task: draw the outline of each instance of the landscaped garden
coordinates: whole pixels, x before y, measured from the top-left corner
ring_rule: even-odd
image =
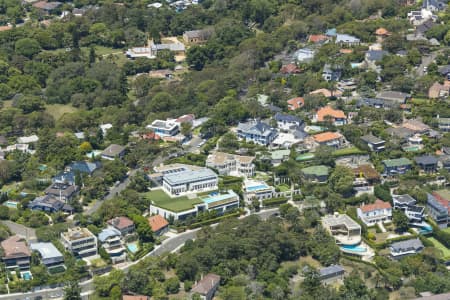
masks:
[[[192,198],[185,196],[176,197],[172,198],[166,194],[163,190],[154,190],[144,194],[144,197],[152,201],[153,204],[165,209],[175,212],[179,212],[193,208],[195,204],[199,204],[203,202],[196,197]]]
[[[443,258],[446,259],[450,258],[450,250],[441,243],[434,238],[432,237],[427,239],[433,243],[434,247],[440,250],[443,254]]]

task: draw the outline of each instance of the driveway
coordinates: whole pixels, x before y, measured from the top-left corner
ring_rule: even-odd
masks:
[[[1,223],[5,225],[9,228],[11,232],[19,236],[24,238],[28,241],[36,241],[37,239],[36,234],[34,229],[11,221],[1,221]]]

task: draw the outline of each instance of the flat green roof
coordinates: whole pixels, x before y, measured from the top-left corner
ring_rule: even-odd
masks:
[[[186,196],[176,197],[172,198],[168,195],[162,190],[154,190],[143,194],[145,197],[153,202],[153,205],[175,212],[179,212],[187,210],[194,208],[194,205],[204,203],[200,199],[196,197],[191,199]]]
[[[411,165],[412,163],[409,159],[405,158],[398,158],[396,159],[392,159],[384,160],[383,163],[385,166],[390,167],[395,167],[407,165]]]
[[[314,158],[314,154],[310,153],[306,153],[304,154],[299,155],[296,157],[296,161],[302,161],[309,160]]]
[[[286,156],[289,156],[290,154],[290,150],[288,149],[286,150],[278,150],[272,151],[270,152],[272,160],[278,160],[282,159]]]
[[[326,176],[327,176],[329,172],[328,173],[329,168],[327,166],[321,165],[316,165],[318,166],[313,166],[301,169],[302,172],[307,175]]]

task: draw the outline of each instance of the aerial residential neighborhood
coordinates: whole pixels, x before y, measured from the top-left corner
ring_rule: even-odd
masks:
[[[0,300],[78,299],[146,300],[337,299],[450,299],[450,8],[446,0],[366,1],[282,1],[266,0],[236,1],[205,0],[129,1],[60,1],[10,0],[0,2]]]

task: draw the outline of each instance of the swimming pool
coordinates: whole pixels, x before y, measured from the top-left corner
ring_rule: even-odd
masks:
[[[2,205],[9,207],[9,208],[13,208],[17,209],[18,203],[18,202],[11,201],[7,201]]]
[[[24,280],[28,280],[27,281],[32,279],[32,276],[30,272],[24,272],[22,273],[22,277]]]
[[[138,247],[137,243],[131,243],[127,244],[127,249],[132,253],[136,253],[138,251]]]
[[[368,251],[366,250],[368,249],[359,245],[353,245],[349,246],[345,245],[340,247],[342,248],[341,249],[348,251],[354,252],[358,252],[360,253]]]
[[[248,191],[255,191],[265,189],[269,188],[268,187],[267,185],[261,184],[263,185],[250,186],[245,189]]]

